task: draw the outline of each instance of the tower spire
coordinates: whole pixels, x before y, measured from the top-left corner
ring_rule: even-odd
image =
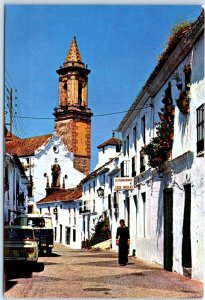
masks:
[[[82,60],[78,47],[76,40],[76,37],[74,36],[69,49],[67,56],[65,60],[65,63],[72,62],[83,63]]]

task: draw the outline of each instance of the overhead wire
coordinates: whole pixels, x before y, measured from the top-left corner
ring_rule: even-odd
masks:
[[[145,109],[149,107],[151,107],[151,105],[149,105],[142,107],[142,108],[126,110],[124,111],[115,112],[100,114],[94,115],[91,117],[100,117],[113,115],[120,114],[133,111],[139,111],[143,109]],[[32,119],[36,120],[40,119],[45,120],[52,120],[55,118],[51,117],[41,117],[25,116],[13,115],[13,117],[17,118],[28,119]]]

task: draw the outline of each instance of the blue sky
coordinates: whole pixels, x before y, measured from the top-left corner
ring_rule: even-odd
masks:
[[[91,70],[89,77],[89,105],[94,115],[92,119],[92,170],[97,162],[97,146],[112,136],[112,130],[117,128],[124,114],[100,117],[95,117],[95,115],[128,110],[134,100],[157,63],[157,58],[163,50],[168,36],[172,27],[183,18],[195,20],[201,12],[201,7],[197,5],[153,5],[105,5],[7,5],[5,9],[5,70],[6,88],[14,87],[14,113],[18,116],[52,118],[53,110],[58,104],[58,76],[56,71],[64,61],[73,37],[76,36],[79,49],[83,60]],[[26,137],[45,134],[53,132],[54,120],[50,119],[24,119],[14,118],[14,133],[22,137]]]

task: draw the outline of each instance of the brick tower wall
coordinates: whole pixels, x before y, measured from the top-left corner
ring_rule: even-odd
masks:
[[[81,172],[86,175],[90,172],[91,142],[91,124],[90,120],[75,120],[69,119],[67,120],[62,120],[55,123],[55,129],[57,133],[61,138],[63,142],[67,147],[70,152],[73,152],[74,156],[74,167]]]

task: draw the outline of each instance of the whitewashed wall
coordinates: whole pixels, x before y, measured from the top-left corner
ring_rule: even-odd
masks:
[[[15,163],[12,156],[10,155],[5,154],[5,165],[8,169],[8,182],[9,186],[8,190],[4,192],[4,222],[10,222],[9,218],[8,211],[12,211],[27,212],[27,193],[28,179],[25,177],[23,177],[21,172],[17,165]],[[25,198],[23,205],[18,206],[17,195],[17,191],[16,189],[17,185],[17,181],[19,184],[19,194],[23,192],[24,194],[24,200]],[[11,218],[16,217],[16,213],[11,213]]]
[[[43,176],[45,172],[49,176],[49,181],[50,187],[52,182],[52,174],[51,167],[55,162],[55,158],[57,158],[57,163],[61,166],[60,183],[62,188],[63,178],[66,174],[68,178],[65,181],[65,188],[67,189],[72,188],[78,185],[83,178],[85,176],[73,167],[73,154],[69,152],[58,136],[54,135],[49,141],[47,145],[45,145],[40,148],[36,150],[35,156],[30,157],[31,161],[31,168],[26,171],[27,176],[32,175],[33,177],[33,189],[34,201],[35,203],[41,199],[46,196],[46,192],[45,187],[46,189],[47,178]],[[20,159],[25,165],[27,164],[26,157]],[[58,152],[54,152],[53,148],[54,146],[58,148]]]
[[[136,249],[136,255],[141,258],[156,262],[163,265],[163,242],[164,238],[163,219],[163,189],[169,187],[173,187],[173,270],[183,275],[182,260],[182,233],[184,213],[184,192],[183,188],[185,184],[191,183],[191,234],[192,256],[192,278],[196,279],[203,280],[203,271],[204,259],[203,252],[204,236],[203,232],[204,224],[204,171],[200,166],[204,165],[204,157],[197,157],[196,152],[196,110],[200,105],[204,103],[204,88],[205,84],[204,77],[204,65],[202,61],[204,53],[204,42],[203,37],[201,37],[186,58],[182,61],[174,72],[178,72],[183,75],[183,67],[190,62],[192,67],[191,84],[191,91],[190,114],[184,115],[180,112],[177,106],[175,106],[174,133],[174,140],[172,154],[172,165],[166,165],[165,169],[171,168],[170,174],[163,174],[163,179],[147,165],[146,171],[140,174],[140,157],[139,153],[143,145],[141,130],[141,119],[145,114],[146,122],[146,145],[156,133],[156,127],[155,123],[159,122],[159,118],[158,113],[163,105],[162,100],[169,81],[171,82],[173,103],[175,105],[180,93],[176,86],[176,81],[171,78],[173,73],[151,100],[148,93],[136,108],[146,106],[152,103],[153,107],[145,108],[134,114],[128,119],[122,131],[123,142],[129,134],[129,154],[123,155],[121,159],[129,162],[128,175],[131,176],[131,158],[136,155],[137,168],[136,166],[137,175],[140,185],[136,185],[135,189],[129,193],[130,209],[130,220],[131,244],[130,255],[133,249]],[[125,193],[119,193],[120,214],[119,218],[125,218],[126,222]],[[133,129],[135,125],[137,128],[137,150],[134,149],[133,136]],[[144,207],[141,194],[146,192],[146,203]],[[137,205],[134,203],[133,196],[137,195]],[[193,154],[192,161],[189,154],[191,150]]]
[[[52,217],[53,224],[54,228],[54,232],[56,232],[56,237],[55,242],[60,243],[60,242],[63,244],[68,246],[73,249],[81,249],[82,221],[82,217],[79,213],[80,201],[76,200],[78,201],[73,201],[69,202],[65,201],[60,202],[58,201],[55,202],[42,204],[38,205],[38,208],[41,208],[41,213],[49,213],[49,211],[48,206],[50,209],[50,214]],[[69,244],[66,240],[66,227],[70,227],[70,242]],[[57,208],[58,214],[56,219],[56,215],[52,212],[56,206]],[[62,235],[60,239],[60,236],[60,225],[62,225]],[[73,230],[77,231],[76,232],[76,238],[74,242],[74,237]],[[75,213],[74,215],[74,211],[75,209]]]

